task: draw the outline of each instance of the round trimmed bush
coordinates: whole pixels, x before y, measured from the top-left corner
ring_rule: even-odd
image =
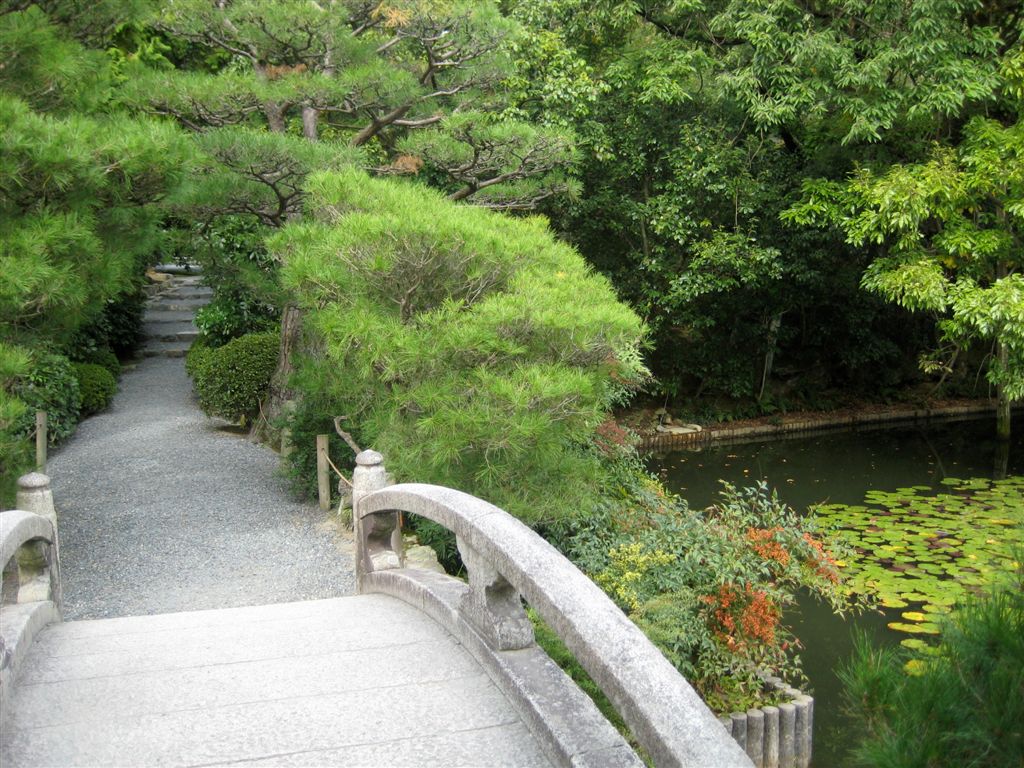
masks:
[[[205,348],[189,355],[188,368],[193,380],[200,404],[205,413],[241,423],[249,421],[258,414],[261,399],[266,392],[277,365],[279,342],[279,334],[275,332],[246,334],[218,348]]]
[[[74,363],[73,367],[75,375],[78,380],[81,397],[81,405],[80,409],[82,417],[92,415],[106,409],[116,392],[117,387],[116,380],[109,370],[103,366],[95,363]]]
[[[101,366],[109,372],[115,379],[120,376],[122,369],[121,364],[114,352],[109,348],[101,348],[88,353],[80,362],[95,364]]]
[[[197,378],[199,368],[207,362],[209,353],[212,349],[204,335],[200,335],[191,345],[185,357],[185,369],[188,376],[194,380]]]

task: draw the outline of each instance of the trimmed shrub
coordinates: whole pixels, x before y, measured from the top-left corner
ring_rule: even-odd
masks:
[[[93,363],[73,363],[73,370],[78,381],[81,397],[80,413],[82,417],[90,416],[103,410],[108,406],[117,390],[117,385],[114,376],[103,366]]]
[[[211,348],[204,336],[200,335],[192,344],[186,355],[184,364],[186,372],[191,379],[196,379],[199,370],[205,363]]]
[[[79,418],[81,399],[79,384],[71,363],[64,355],[42,354],[33,357],[26,372],[15,381],[12,394],[28,407],[21,413],[16,432],[26,436],[31,435],[35,427],[35,413],[39,410],[47,411],[48,417],[48,436],[50,444],[56,444],[73,434]]]
[[[280,324],[280,313],[277,308],[253,296],[244,290],[239,289],[231,292],[219,295],[211,302],[197,311],[195,319],[196,324],[206,338],[215,346],[223,345],[233,339],[247,334],[270,331]]]
[[[99,348],[85,356],[78,362],[90,363],[99,365],[109,372],[113,376],[115,380],[119,377],[122,371],[122,366],[115,353],[109,348]]]
[[[218,348],[204,348],[189,355],[187,365],[198,395],[201,408],[209,415],[244,424],[251,420],[259,413],[260,401],[266,392],[277,364],[279,341],[279,333],[246,334]]]

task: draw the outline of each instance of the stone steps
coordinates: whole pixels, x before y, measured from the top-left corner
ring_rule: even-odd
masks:
[[[199,331],[194,322],[195,312],[212,300],[213,291],[202,283],[202,276],[173,274],[169,280],[154,287],[148,300],[143,331],[147,340],[141,354],[145,357],[162,356],[176,358],[185,356],[193,341],[198,337]]]
[[[171,342],[165,341],[157,341],[149,340],[141,352],[145,358],[162,356],[172,358],[180,358],[185,357],[189,350],[192,342],[178,341]]]
[[[161,296],[160,300],[148,302],[148,310],[157,311],[182,311],[193,312],[210,302],[206,299],[174,299]]]
[[[191,325],[181,328],[175,325],[165,324],[166,328],[159,326],[145,331],[145,339],[152,341],[176,342],[178,341],[191,343],[198,337],[199,333],[198,329]]]

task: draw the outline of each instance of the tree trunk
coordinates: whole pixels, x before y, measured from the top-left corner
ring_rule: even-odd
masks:
[[[783,314],[779,312],[771,318],[768,330],[768,344],[764,362],[762,377],[760,388],[757,398],[758,403],[762,402],[766,387],[771,375],[776,347]]]
[[[319,110],[307,106],[302,108],[302,115],[303,133],[306,138],[311,141],[318,141],[318,126]]]
[[[993,479],[998,480],[1005,480],[1008,476],[1010,452],[1010,446],[1011,444],[1009,440],[998,440],[995,446],[993,468]]]
[[[286,124],[283,106],[275,102],[266,102],[263,107],[270,131],[278,133],[284,133],[286,129]]]
[[[997,385],[996,432],[997,439],[1001,441],[1008,441],[1011,434],[1011,400],[1007,397],[1004,385]],[[1008,355],[1004,344],[998,343],[998,353],[1001,364],[1005,366]]]
[[[290,304],[283,309],[281,327],[281,338],[277,368],[272,378],[268,400],[264,413],[267,421],[272,423],[285,413],[288,403],[294,400],[296,394],[289,384],[289,380],[294,368],[292,359],[301,339],[303,313],[297,306]]]

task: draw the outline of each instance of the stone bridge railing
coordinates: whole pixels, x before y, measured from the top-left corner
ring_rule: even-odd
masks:
[[[532,625],[524,610],[523,598],[554,630],[604,692],[656,766],[688,766],[694,768],[736,768],[753,764],[683,677],[602,590],[535,532],[496,506],[449,488],[419,484],[391,485],[380,454],[366,450],[357,456],[353,482],[354,523],[356,528],[358,590],[391,594],[422,609],[449,630],[471,651],[515,705],[556,764],[576,766],[641,766],[642,761],[589,700],[534,642]],[[397,515],[399,511],[420,515],[453,531],[468,572],[468,583],[426,570],[405,568]]]
[[[20,664],[37,633],[48,624],[61,619],[61,591],[55,514],[48,479],[44,474],[33,473],[18,479],[17,510],[0,512],[0,565],[3,569],[0,609],[0,723],[10,708],[9,697]]]

